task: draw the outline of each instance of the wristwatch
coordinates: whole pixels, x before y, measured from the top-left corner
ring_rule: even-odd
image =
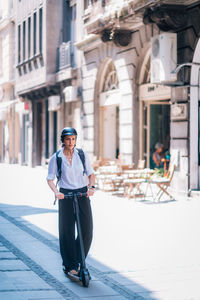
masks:
[[[89,186],[89,189],[95,189],[95,186]]]

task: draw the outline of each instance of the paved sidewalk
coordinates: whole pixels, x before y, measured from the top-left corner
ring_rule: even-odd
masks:
[[[45,182],[46,170],[40,167],[32,169],[28,167],[0,164],[0,179],[1,184],[0,195],[0,300],[37,299],[59,299],[110,300],[138,299],[183,300],[200,300],[200,279],[200,220],[199,216],[200,206],[200,199],[187,199],[181,198],[176,201],[170,202],[165,199],[160,203],[154,203],[150,201],[136,201],[127,199],[98,191],[91,200],[94,219],[94,238],[90,253],[87,261],[92,277],[89,288],[84,288],[80,285],[72,282],[63,275],[58,240],[57,205],[53,206],[53,195]]]

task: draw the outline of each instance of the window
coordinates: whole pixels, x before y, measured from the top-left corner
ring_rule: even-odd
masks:
[[[26,23],[27,22],[23,21],[23,60],[27,59],[26,58]]]
[[[112,61],[108,66],[106,72],[104,76],[105,80],[104,78],[103,92],[105,92],[111,90],[118,89],[119,82],[118,81],[117,73],[114,65]]]
[[[40,8],[39,13],[39,50],[41,54],[42,52],[42,36],[43,22],[43,12],[42,8]]]
[[[72,20],[75,21],[76,19],[76,5],[72,6]]]
[[[28,20],[28,58],[30,58],[31,54],[31,17],[29,17]]]
[[[86,10],[91,4],[91,0],[84,0],[84,9]]]
[[[85,10],[99,0],[84,0],[84,8]],[[106,0],[101,0],[101,5],[104,6],[106,5]]]
[[[37,49],[37,20],[36,11],[33,16],[33,54],[36,55]]]
[[[21,61],[21,25],[18,25],[18,63],[22,62]]]

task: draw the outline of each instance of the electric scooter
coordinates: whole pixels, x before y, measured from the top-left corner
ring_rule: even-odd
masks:
[[[88,269],[86,268],[85,255],[84,247],[83,243],[81,227],[80,222],[79,213],[79,209],[78,198],[80,197],[87,196],[87,193],[83,193],[77,192],[79,193],[72,192],[70,192],[64,195],[65,200],[66,199],[69,198],[73,198],[73,202],[75,217],[77,230],[79,243],[80,247],[81,261],[80,266],[79,277],[78,277],[79,279],[82,283],[84,287],[88,287],[89,286],[89,282],[91,278]]]

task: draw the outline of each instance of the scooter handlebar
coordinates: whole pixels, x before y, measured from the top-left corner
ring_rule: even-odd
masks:
[[[82,192],[84,193],[80,192],[70,192],[66,194],[64,194],[64,199],[71,198],[75,196],[76,195],[78,197],[86,197],[87,196],[87,192]]]
[[[82,192],[84,193],[80,192],[68,192],[70,193],[64,194],[64,199],[71,198],[75,197],[73,196],[76,195],[78,197],[87,197],[87,192]],[[56,204],[57,198],[55,198],[54,202],[54,206]]]

